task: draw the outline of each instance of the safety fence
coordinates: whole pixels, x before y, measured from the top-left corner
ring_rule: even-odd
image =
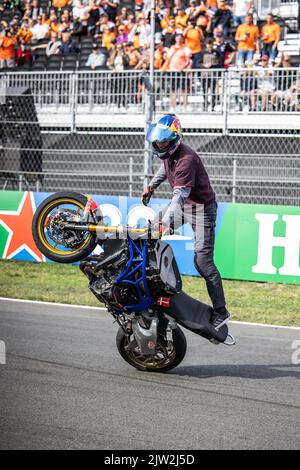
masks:
[[[115,133],[41,133],[39,149],[29,148],[25,141],[23,148],[12,139],[7,141],[0,160],[0,189],[17,190],[58,191],[66,188],[78,191],[98,194],[139,196],[142,190],[145,176],[144,155],[144,133]],[[300,201],[300,139],[294,136],[247,135],[239,136],[187,132],[184,138],[186,143],[196,150],[202,158],[219,201],[268,204],[299,205]],[[156,192],[157,197],[170,197],[170,187],[165,182]],[[147,175],[149,179],[158,168],[160,161],[154,158]]]
[[[249,66],[243,69],[215,70],[207,69],[179,72],[167,72],[155,71],[154,89],[147,92],[153,93],[154,112],[158,113],[173,110],[179,113],[189,113],[194,115],[206,113],[222,114],[226,120],[227,114],[252,113],[279,113],[283,114],[300,113],[300,68],[273,68]],[[66,121],[68,126],[76,125],[76,120],[82,113],[111,114],[129,113],[134,114],[145,114],[147,84],[142,71],[115,72],[111,71],[80,71],[74,72],[62,71],[60,72],[17,72],[0,73],[0,87],[26,87],[31,90],[38,113],[46,113],[49,118],[43,121],[45,125],[54,125],[62,121],[63,114],[70,119]]]

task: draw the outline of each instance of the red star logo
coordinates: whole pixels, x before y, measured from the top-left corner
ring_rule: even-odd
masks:
[[[33,193],[25,192],[17,211],[0,211],[0,223],[9,234],[4,251],[3,256],[4,259],[11,259],[23,250],[25,250],[37,261],[42,261],[46,260],[36,246],[32,236],[31,228],[31,224],[35,210],[35,205]]]

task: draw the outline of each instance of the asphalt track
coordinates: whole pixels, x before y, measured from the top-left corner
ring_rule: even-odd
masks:
[[[109,315],[102,310],[0,300],[0,340],[6,341],[7,365],[0,365],[0,449],[105,449],[109,450],[154,449],[300,449],[300,365],[292,365],[293,342],[300,339],[300,330],[232,324],[231,329],[239,342],[235,347],[215,346],[195,335],[187,332],[188,352],[183,364],[169,374],[149,374],[134,370],[119,356],[115,344],[116,326]]]

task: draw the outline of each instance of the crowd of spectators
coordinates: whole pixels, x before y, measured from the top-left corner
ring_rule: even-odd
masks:
[[[246,95],[251,109],[256,110],[258,101],[263,111],[269,101],[275,109],[283,101],[284,87],[290,88],[295,85],[281,80],[280,87],[275,89],[270,70],[280,67],[291,67],[289,57],[278,53],[278,44],[282,35],[281,27],[271,13],[267,16],[265,23],[259,26],[255,20],[252,0],[235,0],[229,5],[227,0],[156,0],[155,15],[155,46],[154,63],[155,69],[163,71],[170,76],[170,106],[175,108],[178,88],[182,91],[183,105],[187,103],[188,78],[182,79],[186,70],[201,69],[204,109],[208,108],[208,96],[211,95],[210,106],[213,111],[218,93],[218,75],[210,75],[210,69],[226,69],[232,65],[237,65],[246,69],[240,76],[241,93],[239,106],[243,106]],[[100,0],[2,0],[0,7],[0,69],[64,70],[85,69],[121,71],[148,69],[150,61],[151,17],[151,0]],[[175,80],[171,76],[172,72],[177,72]],[[285,102],[289,101],[289,95],[284,95]],[[272,88],[272,100],[268,99]]]
[[[1,20],[0,55],[0,68],[24,67],[32,65],[37,60],[41,67],[46,64],[45,58],[52,56],[63,57],[72,56],[74,64],[94,69],[106,67],[118,71],[126,69],[148,69],[150,59],[150,12],[151,0],[143,0],[127,1],[126,6],[119,0],[4,0],[0,9]],[[253,7],[252,0],[236,0],[229,6],[226,0],[156,0],[155,19],[155,68],[164,71],[182,71],[187,69],[212,68],[228,68],[230,64],[235,63],[243,65],[253,60],[255,54],[267,56],[274,65],[278,52],[277,48],[281,35],[281,28],[270,13],[267,18],[266,23],[260,30],[253,20]]]

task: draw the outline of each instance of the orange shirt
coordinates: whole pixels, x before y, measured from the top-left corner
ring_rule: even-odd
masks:
[[[175,24],[177,28],[185,29],[184,28],[186,27],[188,19],[188,15],[182,15],[184,16],[178,15],[175,18]]]
[[[28,44],[30,44],[31,38],[33,34],[32,33],[30,30],[24,31],[26,30],[20,29],[19,29],[17,33],[17,37],[21,40],[25,41]]]
[[[280,26],[276,23],[271,23],[273,24],[265,24],[262,28],[261,34],[262,40],[265,43],[269,43],[274,42],[280,38],[281,30]],[[267,39],[263,37],[267,35]]]
[[[110,49],[111,47],[111,43],[116,37],[116,36],[114,32],[110,32],[106,33],[103,33],[102,37],[103,47]]]
[[[202,30],[199,30],[194,28],[188,30],[185,35],[185,44],[192,52],[192,54],[195,54],[201,52],[202,46],[201,48],[201,44],[203,40],[203,34]]]
[[[238,28],[236,32],[235,39],[242,37],[247,34],[247,38],[244,40],[238,42],[238,50],[255,50],[259,34],[259,31],[257,26],[253,24],[251,25],[243,24],[238,26]]]
[[[181,71],[186,67],[188,59],[190,59],[191,55],[191,50],[184,45],[179,46],[175,45],[170,48],[168,55],[169,53],[168,61],[167,59],[166,66],[167,70],[172,71]]]
[[[2,44],[0,47],[0,59],[3,60],[7,60],[14,59],[15,57],[15,53],[16,39],[14,38],[4,37],[2,40]]]
[[[69,2],[69,0],[53,0],[52,2],[52,6],[55,8],[63,8],[67,6]]]
[[[213,8],[218,8],[218,4],[217,0],[207,0],[206,5],[208,6],[206,7]]]
[[[50,32],[53,32],[51,31],[58,33],[61,25],[62,24],[57,22],[52,24],[50,22]]]
[[[155,69],[160,69],[162,67],[163,61],[163,52],[159,50],[156,50],[154,54],[154,65]]]
[[[162,29],[166,29],[168,27],[169,23],[169,21],[170,17],[167,17],[163,18],[160,22],[160,24]]]

